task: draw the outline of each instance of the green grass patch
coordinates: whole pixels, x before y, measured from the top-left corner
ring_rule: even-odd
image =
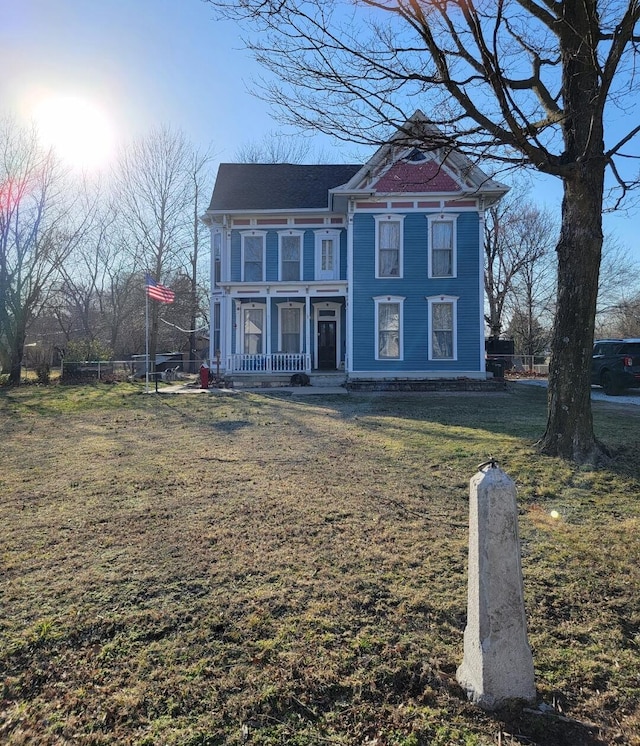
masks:
[[[317,396],[267,394],[156,396],[137,383],[0,390],[1,475],[0,667],[2,674],[0,741],[10,744],[260,744],[415,746],[513,744],[640,744],[640,523],[639,418],[612,406],[593,405],[597,434],[616,455],[607,469],[595,471],[537,455],[533,446],[545,423],[545,391],[514,385],[507,393]],[[492,455],[518,484],[526,601],[539,700],[555,707],[555,715],[534,714],[517,707],[488,715],[468,704],[454,677],[461,659],[466,610],[466,570],[469,478]]]

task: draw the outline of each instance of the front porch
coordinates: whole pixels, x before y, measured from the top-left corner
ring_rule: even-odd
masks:
[[[226,368],[227,374],[246,373],[256,373],[267,374],[271,373],[282,374],[291,374],[301,372],[309,374],[311,370],[311,356],[307,353],[289,353],[277,352],[268,354],[233,354],[228,356]]]

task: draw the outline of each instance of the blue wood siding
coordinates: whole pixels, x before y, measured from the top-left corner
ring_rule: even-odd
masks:
[[[279,239],[278,230],[266,230],[266,281],[273,282],[278,281],[279,273]],[[302,281],[311,281],[315,280],[315,232],[318,228],[304,230],[302,238],[302,248],[303,252],[302,265]],[[231,235],[231,282],[240,282],[242,273],[241,260],[242,252],[241,230],[233,229]],[[347,280],[347,246],[346,229],[341,229],[340,234],[340,270],[339,277],[343,280]]]
[[[372,214],[355,213],[353,229],[353,370],[398,373],[405,371],[476,371],[480,369],[481,342],[479,311],[480,276],[479,223],[477,212],[460,213],[457,222],[457,277],[448,279],[428,279],[428,222],[425,213],[407,213],[404,220],[404,234],[402,278],[375,279],[375,222]],[[426,296],[441,295],[458,296],[457,311],[457,359],[453,361],[429,361],[428,356],[428,304]],[[373,298],[385,295],[404,297],[403,312],[403,360],[375,360],[376,347],[375,332],[375,304]]]

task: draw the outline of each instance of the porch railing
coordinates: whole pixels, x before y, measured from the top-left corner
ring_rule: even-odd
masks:
[[[306,353],[284,353],[278,352],[269,354],[236,354],[228,356],[227,365],[227,373],[290,373],[311,371],[311,356]]]

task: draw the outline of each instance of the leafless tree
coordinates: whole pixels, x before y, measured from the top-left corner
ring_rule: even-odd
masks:
[[[127,243],[134,270],[138,272],[141,288],[148,272],[157,282],[164,283],[179,270],[189,250],[192,237],[192,197],[190,173],[193,149],[182,132],[161,127],[132,142],[122,151],[115,174],[115,197],[121,233]],[[149,354],[151,362],[155,361],[161,303],[151,301],[149,308]]]
[[[527,275],[535,276],[536,271],[542,280],[549,255],[557,238],[557,231],[549,214],[532,204],[521,189],[516,189],[487,210],[484,229],[485,271],[484,282],[487,301],[487,313],[485,317],[490,336],[499,337],[503,330],[505,311],[516,304]]]
[[[556,257],[552,250],[557,238],[557,225],[549,213],[531,204],[524,204],[518,222],[517,239],[520,249],[522,259],[513,278],[508,304],[511,318],[510,327],[514,329],[514,320],[517,320],[518,337],[520,341],[520,351],[527,355],[537,355],[549,345],[551,322],[555,310],[556,268]]]
[[[74,191],[70,186],[53,155],[40,148],[35,130],[22,128],[12,119],[5,119],[0,124],[0,347],[3,367],[8,366],[10,384],[20,384],[25,341],[29,326],[40,311],[62,270],[66,261],[84,235],[92,218],[92,213],[74,212]]]
[[[260,94],[277,106],[283,121],[336,136],[344,140],[378,144],[388,137],[390,126],[402,128],[418,102],[441,131],[440,137],[425,136],[425,147],[454,148],[477,159],[492,159],[503,168],[525,166],[560,179],[563,186],[561,228],[557,248],[558,262],[557,309],[553,328],[547,427],[539,445],[543,452],[583,462],[599,460],[605,452],[594,435],[590,398],[590,368],[602,241],[602,213],[605,190],[615,186],[612,207],[637,183],[637,173],[626,168],[639,132],[635,72],[638,60],[639,0],[495,0],[359,0],[355,3],[332,0],[208,0],[229,17],[237,18],[258,33],[247,42],[261,64],[274,74],[260,87]],[[604,124],[615,119],[615,127]]]
[[[211,187],[211,173],[210,168],[212,161],[211,151],[202,152],[195,150],[191,155],[189,170],[192,210],[192,241],[187,256],[190,285],[189,293],[190,305],[188,334],[189,340],[189,357],[192,367],[192,372],[196,372],[197,366],[196,362],[198,327],[204,319],[208,317],[208,292],[209,282],[202,284],[201,279],[207,276],[206,269],[202,270],[200,266],[202,260],[201,243],[208,238],[209,232],[207,228],[200,219],[204,205],[210,193]]]
[[[618,303],[609,307],[606,313],[599,317],[597,329],[599,338],[640,338],[640,291],[634,295],[618,301]]]
[[[235,152],[234,161],[241,163],[279,163],[300,164],[305,163],[310,155],[311,150],[307,141],[281,132],[271,131],[260,140],[246,143],[240,146]]]

